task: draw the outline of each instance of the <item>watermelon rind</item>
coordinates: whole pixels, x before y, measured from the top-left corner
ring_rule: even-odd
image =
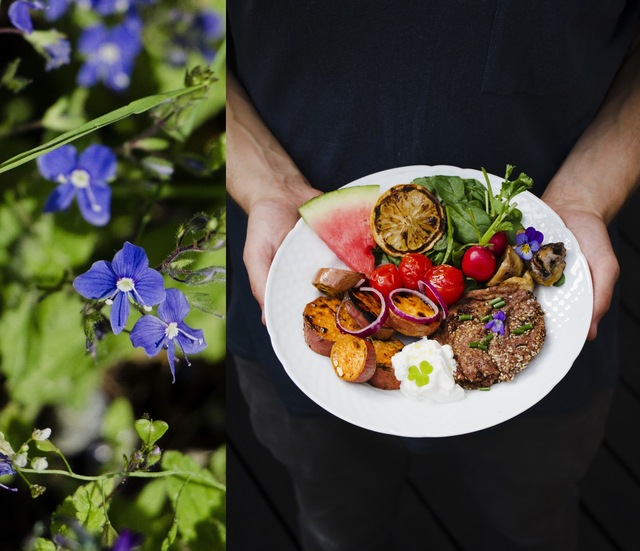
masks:
[[[374,268],[373,250],[376,245],[370,228],[370,214],[380,195],[380,188],[377,184],[345,187],[316,196],[299,207],[299,212],[305,222],[312,230],[335,254],[349,268],[369,276]]]

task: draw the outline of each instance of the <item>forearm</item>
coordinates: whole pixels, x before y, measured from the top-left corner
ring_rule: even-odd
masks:
[[[233,74],[229,73],[227,84],[227,188],[229,193],[245,212],[249,213],[256,202],[280,201],[284,200],[298,206],[317,193],[308,183],[294,162],[263,122],[257,113],[246,93]]]
[[[626,200],[640,184],[640,40],[637,40],[625,63],[619,72],[598,114],[580,138],[551,182],[543,196],[544,200],[552,204],[556,209],[571,208],[581,208],[597,215],[606,225],[614,218]]]

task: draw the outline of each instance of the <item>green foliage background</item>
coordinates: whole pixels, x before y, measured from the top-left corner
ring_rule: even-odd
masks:
[[[70,461],[74,471],[94,476],[122,470],[123,455],[130,457],[141,443],[133,422],[145,415],[168,422],[168,430],[157,443],[164,453],[155,471],[180,471],[180,475],[131,480],[108,501],[108,515],[102,518],[104,497],[115,478],[83,484],[66,476],[29,475],[29,480],[48,489],[35,500],[18,476],[0,481],[19,488],[19,493],[0,492],[1,520],[13,529],[3,533],[3,549],[52,549],[50,526],[74,537],[73,529],[58,519],[68,516],[85,522],[83,529],[106,545],[124,528],[145,532],[144,549],[224,549],[224,433],[225,279],[191,288],[165,276],[166,285],[180,287],[193,301],[187,324],[204,330],[208,348],[191,359],[192,367],[180,364],[174,385],[164,353],[149,360],[141,349],[134,349],[126,334],[107,334],[97,344],[94,355],[87,352],[82,320],[83,301],[69,283],[98,260],[110,260],[127,239],[145,248],[152,266],[158,266],[174,248],[177,229],[197,212],[220,213],[224,206],[224,145],[225,51],[223,39],[211,68],[214,82],[180,99],[148,109],[155,102],[143,99],[204,82],[205,61],[195,52],[184,67],[173,67],[166,62],[166,44],[173,30],[166,23],[169,9],[214,8],[224,18],[225,4],[219,0],[160,1],[145,12],[144,50],[137,60],[130,89],[118,94],[98,85],[88,90],[76,87],[74,79],[81,62],[76,53],[70,64],[50,73],[43,70],[44,61],[20,35],[0,36],[0,145],[0,431],[15,448],[28,439],[34,427],[52,427],[52,440]],[[42,214],[42,206],[55,185],[41,178],[33,158],[65,134],[79,151],[96,142],[118,151],[119,173],[113,184],[112,220],[105,228],[92,227],[82,219],[75,204],[66,212]],[[73,44],[94,15],[76,9],[56,26]],[[225,250],[221,247],[198,255],[189,269],[225,265]],[[159,164],[174,170],[168,179],[152,169]],[[5,1],[0,8],[0,27],[8,26]],[[48,462],[52,469],[64,467],[54,452]],[[160,125],[170,108],[178,113]],[[201,171],[192,169],[193,159],[205,166]],[[33,16],[37,28],[47,24]]]

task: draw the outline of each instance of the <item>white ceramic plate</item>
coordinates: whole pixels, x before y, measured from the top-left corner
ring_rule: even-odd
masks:
[[[311,283],[314,274],[321,267],[345,267],[320,239],[300,220],[288,235],[277,252],[269,274],[266,290],[265,309],[266,322],[274,349],[289,376],[306,395],[332,414],[355,425],[377,432],[412,437],[446,437],[477,431],[503,422],[523,412],[541,400],[567,373],[585,343],[592,312],[592,285],[588,266],[575,238],[555,213],[533,194],[524,191],[513,199],[522,213],[525,227],[530,225],[543,232],[545,242],[563,241],[567,250],[566,283],[560,287],[537,287],[536,295],[546,314],[547,336],[542,352],[513,381],[492,386],[490,391],[466,391],[465,400],[443,404],[410,400],[397,391],[379,390],[367,384],[346,383],[335,375],[328,358],[312,352],[304,342],[302,313],[305,305],[320,294]],[[374,173],[348,185],[380,184],[381,192],[396,184],[407,183],[417,177],[444,174],[476,179],[484,184],[484,177],[480,171],[446,166],[410,166]],[[489,175],[494,193],[500,189],[503,178]]]

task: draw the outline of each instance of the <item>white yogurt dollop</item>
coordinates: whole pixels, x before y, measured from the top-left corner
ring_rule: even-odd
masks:
[[[425,337],[419,340],[407,345],[392,357],[392,363],[396,377],[401,383],[400,389],[404,396],[417,400],[428,400],[438,402],[448,402],[462,400],[465,396],[465,392],[454,380],[453,375],[456,364],[451,346],[441,344]]]

